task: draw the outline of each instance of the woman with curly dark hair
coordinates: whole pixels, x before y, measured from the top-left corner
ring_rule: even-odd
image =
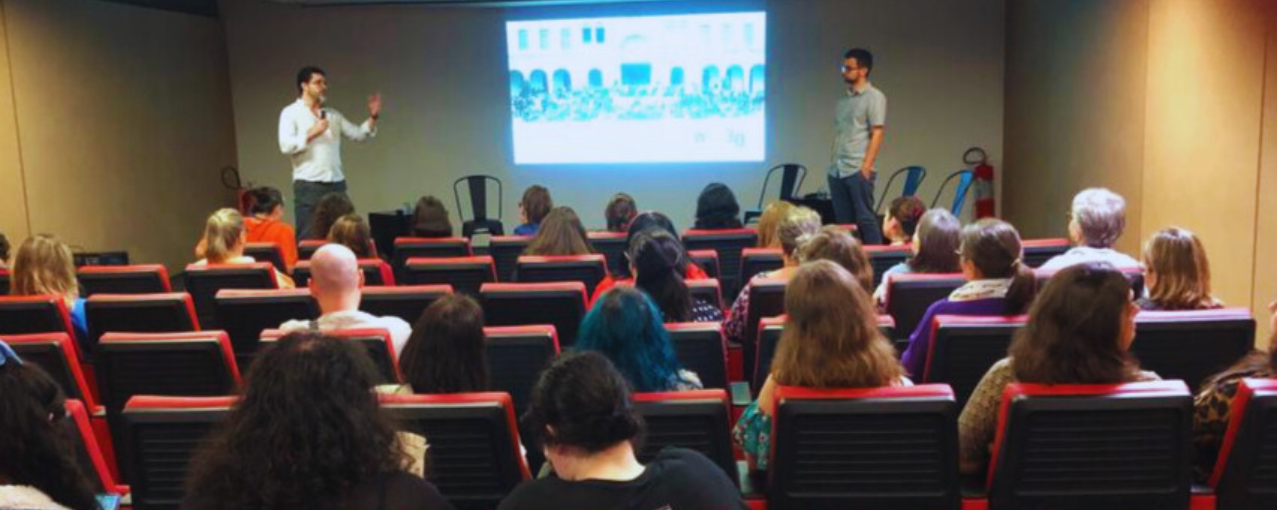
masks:
[[[275,509],[448,509],[449,505],[429,482],[406,471],[411,461],[391,419],[380,410],[373,388],[377,379],[376,367],[359,346],[311,331],[285,335],[275,345],[260,352],[251,369],[243,395],[223,424],[213,432],[193,460],[183,510]]]
[[[315,207],[307,230],[304,234],[303,239],[326,239],[333,225],[342,217],[356,212],[355,208],[349,197],[343,193],[329,193],[321,198]]]
[[[736,198],[731,189],[722,183],[711,183],[704,188],[697,199],[697,204],[694,227],[696,229],[734,229],[742,227],[740,216],[740,208]]]
[[[625,509],[745,509],[739,491],[725,473],[702,454],[691,450],[671,447],[664,449],[645,465],[636,460],[636,450],[644,432],[644,424],[631,402],[629,385],[609,360],[599,352],[577,352],[563,355],[543,372],[532,393],[530,407],[523,417],[523,427],[543,450],[553,469],[553,475],[521,484],[498,506],[499,510],[582,509],[600,510]]]
[[[0,508],[18,508],[36,510],[94,510],[98,508],[90,479],[77,461],[68,428],[60,426],[66,415],[64,405],[65,397],[57,383],[40,368],[23,362],[4,342],[0,342],[0,432],[0,482]]]

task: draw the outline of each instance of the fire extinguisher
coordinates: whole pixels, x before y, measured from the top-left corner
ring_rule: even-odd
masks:
[[[988,164],[986,151],[978,147],[972,147],[965,152],[963,158],[964,163],[973,170],[974,178],[974,185],[975,207],[974,211],[976,219],[996,216],[996,205],[994,183],[994,169],[992,165]]]

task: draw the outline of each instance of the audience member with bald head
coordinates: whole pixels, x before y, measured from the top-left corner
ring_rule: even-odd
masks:
[[[311,329],[323,331],[370,328],[386,329],[390,332],[392,341],[397,352],[401,352],[411,333],[411,325],[397,317],[378,317],[359,310],[363,275],[358,266],[356,255],[347,247],[336,244],[326,244],[317,250],[310,260],[311,276],[308,287],[319,306],[321,314],[319,320],[291,320],[280,326],[281,330],[290,331]]]

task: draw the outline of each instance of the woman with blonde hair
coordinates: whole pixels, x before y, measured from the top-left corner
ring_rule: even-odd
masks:
[[[785,293],[786,321],[769,373],[756,401],[747,408],[734,428],[733,436],[757,469],[765,471],[770,450],[771,419],[774,414],[774,395],[778,386],[792,386],[816,389],[839,388],[867,388],[913,384],[905,377],[891,344],[878,329],[875,309],[870,295],[851,273],[833,261],[822,260],[803,264],[792,276]]]
[[[256,262],[255,258],[244,255],[246,236],[243,218],[239,212],[230,208],[222,208],[212,214],[206,222],[204,238],[202,243],[205,248],[204,258],[196,262],[195,265],[251,264]],[[281,289],[296,288],[291,278],[273,269],[277,285]]]
[[[1144,247],[1143,260],[1148,296],[1136,302],[1144,310],[1162,310],[1167,311],[1213,309],[1223,307],[1222,303],[1211,295],[1209,264],[1204,246],[1193,233],[1185,229],[1170,227],[1153,234]]]
[[[766,206],[759,218],[758,225],[758,242],[757,246],[761,248],[781,248],[780,238],[777,235],[776,231],[782,218],[785,217],[797,207],[786,201],[775,201]]]
[[[578,216],[571,207],[558,207],[551,210],[542,220],[535,237],[524,251],[523,255],[550,256],[575,255],[583,255],[592,253],[587,238],[586,232]]]
[[[54,236],[47,234],[38,234],[26,240],[19,248],[15,255],[11,274],[10,293],[16,296],[52,295],[61,298],[66,304],[77,339],[82,347],[81,352],[91,352],[84,349],[91,342],[88,335],[84,304],[85,300],[81,298],[72,251],[67,245]]]

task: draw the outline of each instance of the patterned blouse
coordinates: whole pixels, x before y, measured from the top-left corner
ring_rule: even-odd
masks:
[[[1205,483],[1212,475],[1230,419],[1232,399],[1236,394],[1241,378],[1272,378],[1276,376],[1271,367],[1256,367],[1223,379],[1197,395],[1194,404],[1195,410],[1193,419],[1194,475],[1196,481]]]
[[[960,462],[964,472],[970,474],[978,474],[987,470],[992,443],[995,439],[1003,393],[1007,385],[1016,382],[1009,357],[1003,358],[992,366],[979,382],[961,413],[958,424],[959,428]],[[1156,373],[1141,370],[1138,381],[1155,381],[1162,380]]]

